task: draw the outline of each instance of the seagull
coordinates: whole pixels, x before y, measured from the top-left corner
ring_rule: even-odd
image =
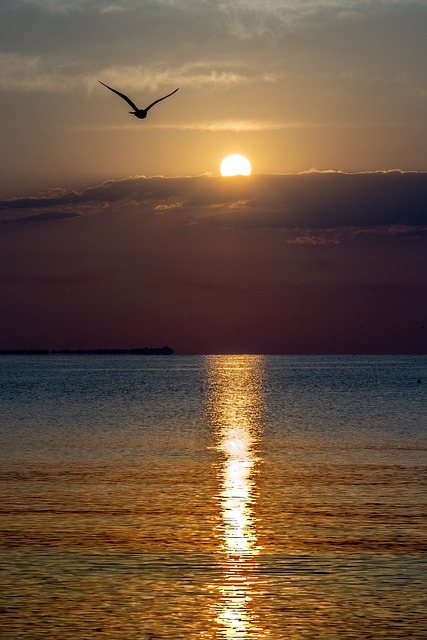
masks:
[[[118,95],[128,103],[135,111],[128,112],[140,119],[146,119],[148,112],[154,105],[163,100],[169,97],[178,91],[178,88],[169,94],[152,102],[149,106],[144,109],[138,108],[131,99],[124,94],[110,87],[103,82],[99,81],[102,85]]]

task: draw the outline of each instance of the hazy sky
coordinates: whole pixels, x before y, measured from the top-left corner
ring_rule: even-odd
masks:
[[[0,241],[0,348],[137,346],[169,344],[179,352],[246,351],[279,352],[427,352],[427,88],[427,0],[242,0],[231,3],[213,0],[0,0],[0,126],[1,130]],[[242,153],[250,159],[255,174],[246,179],[219,178],[219,163],[229,153]],[[128,114],[128,105],[98,83],[98,79],[124,92],[142,107],[179,86],[178,93],[154,107],[143,122]]]
[[[0,0],[0,89],[3,150],[2,185],[12,194],[34,185],[50,186],[133,175],[196,175],[206,172],[217,173],[221,157],[235,151],[248,155],[256,173],[305,171],[312,168],[354,171],[393,169],[423,170],[427,168],[427,0],[240,0],[229,2],[207,0]],[[98,79],[131,95],[141,107],[179,86],[180,92],[151,111],[149,119],[141,123],[127,113],[127,105],[100,85]]]

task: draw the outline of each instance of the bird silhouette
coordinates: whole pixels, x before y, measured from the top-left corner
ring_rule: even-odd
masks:
[[[127,102],[131,106],[134,111],[128,112],[140,119],[146,119],[148,112],[154,105],[163,100],[169,97],[178,91],[178,88],[169,94],[158,99],[151,103],[148,107],[140,109],[135,104],[129,97],[122,93],[110,87],[103,82],[99,81],[100,83],[111,91],[115,93]]]

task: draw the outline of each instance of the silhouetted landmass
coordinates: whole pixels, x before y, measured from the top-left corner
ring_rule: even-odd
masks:
[[[162,347],[147,347],[128,349],[113,348],[113,349],[104,348],[96,349],[60,349],[56,350],[38,349],[22,349],[0,350],[0,355],[171,355],[175,352],[171,347],[167,346]]]

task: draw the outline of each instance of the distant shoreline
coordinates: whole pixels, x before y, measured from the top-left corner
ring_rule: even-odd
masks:
[[[14,349],[0,350],[0,355],[170,355],[174,354],[174,350],[168,346],[162,347],[147,347],[127,349],[115,348],[80,349],[58,349],[54,350],[42,349]]]

